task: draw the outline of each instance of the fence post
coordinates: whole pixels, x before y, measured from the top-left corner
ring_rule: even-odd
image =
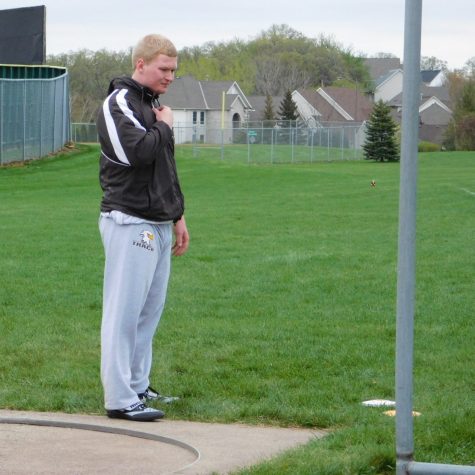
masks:
[[[291,162],[294,163],[294,132],[293,134],[294,128],[293,130],[292,125],[290,121],[290,133],[291,151]]]
[[[247,127],[246,132],[247,145],[248,153],[248,164],[250,164],[251,158],[251,146],[249,138],[249,130]]]
[[[40,124],[40,157],[43,157],[43,121],[41,117]],[[40,102],[40,110],[43,111],[43,99],[44,83],[45,82],[41,81],[41,85]]]
[[[311,132],[311,138],[310,155],[310,162],[313,163],[313,156],[314,138],[314,130],[312,127]]]
[[[23,80],[23,161],[25,161],[26,147],[26,80]]]
[[[196,135],[197,133],[196,126],[193,126],[192,131],[192,149],[193,153],[192,154],[194,158],[197,157],[199,152],[197,147],[196,146]]]
[[[53,117],[51,126],[52,128],[52,139],[51,150],[52,152],[55,148],[55,133],[56,111],[56,107],[53,107]],[[54,103],[56,103],[56,85],[57,81],[53,81],[53,93]]]
[[[275,129],[276,128],[272,127],[271,132],[271,164],[275,163],[274,162],[274,137]]]
[[[3,163],[3,146],[4,138],[3,123],[4,123],[3,119],[4,97],[3,98],[4,94],[3,82],[0,82],[0,165],[4,164]]]
[[[341,126],[340,133],[340,143],[341,157],[342,161],[344,157],[344,146],[343,148],[344,142],[344,128],[345,127]]]

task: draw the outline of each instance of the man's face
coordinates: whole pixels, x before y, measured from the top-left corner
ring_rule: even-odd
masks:
[[[159,94],[164,94],[174,79],[177,66],[177,57],[170,57],[160,53],[157,57],[148,63],[145,63],[141,58],[137,62],[133,78],[141,84],[148,87],[156,93]]]

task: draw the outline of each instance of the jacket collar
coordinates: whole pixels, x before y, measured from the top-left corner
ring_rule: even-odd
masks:
[[[130,77],[126,76],[122,76],[114,79],[110,82],[108,93],[109,96],[112,92],[116,89],[125,87],[136,91],[143,97],[141,98],[151,102],[153,99],[158,99],[159,95],[147,87],[142,85]]]

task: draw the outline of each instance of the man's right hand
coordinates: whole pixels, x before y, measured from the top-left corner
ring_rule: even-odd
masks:
[[[167,106],[161,106],[158,108],[153,108],[153,112],[155,113],[156,119],[158,121],[162,121],[166,123],[170,128],[173,128],[173,113],[171,108]]]

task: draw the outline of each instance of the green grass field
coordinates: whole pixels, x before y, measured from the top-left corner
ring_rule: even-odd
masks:
[[[399,165],[357,161],[325,162],[310,164],[248,165],[242,161],[209,159],[204,152],[193,158],[191,147],[177,147],[177,161],[187,202],[187,219],[192,241],[187,255],[174,260],[168,302],[155,343],[153,384],[163,392],[182,396],[181,402],[167,408],[167,418],[331,429],[331,435],[241,473],[250,474],[387,474],[395,472],[395,421],[380,409],[363,407],[361,402],[370,398],[394,399],[394,376]],[[98,148],[83,145],[80,151],[14,168],[0,169],[1,262],[0,313],[0,408],[102,414],[102,391],[99,378],[101,299],[103,256],[97,224],[99,212]],[[415,459],[424,462],[475,464],[475,385],[474,318],[475,153],[421,153],[419,164],[417,265],[417,298],[415,328],[414,409],[423,415],[415,419]]]

